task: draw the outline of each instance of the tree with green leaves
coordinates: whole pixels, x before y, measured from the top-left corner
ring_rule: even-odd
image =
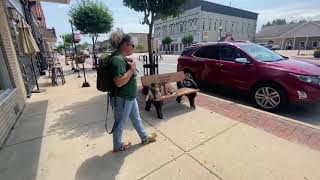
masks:
[[[97,66],[97,59],[96,52],[95,48],[97,40],[100,34],[106,33],[110,32],[113,25],[113,18],[106,5],[101,2],[94,0],[81,0],[81,1],[70,8],[69,14],[77,30],[78,30],[83,34],[91,35],[89,36],[92,38],[93,46],[94,64],[94,68],[98,67]]]
[[[268,22],[262,26],[265,27],[277,25],[283,25],[287,24],[287,23],[286,19],[276,19],[271,22]]]
[[[56,51],[57,49],[57,52],[62,53],[64,50],[64,45],[62,43],[55,47]]]
[[[70,33],[66,33],[62,35],[62,36],[64,43],[69,45],[72,44],[73,40],[72,34]]]
[[[72,47],[73,38],[71,33],[64,33],[62,34],[61,35],[62,40],[63,38],[63,42],[62,44],[64,51],[65,55],[67,55],[67,49],[70,49],[71,45]]]
[[[152,37],[154,22],[156,18],[157,17],[162,18],[175,17],[181,14],[183,11],[184,5],[190,0],[136,0],[123,0],[123,4],[127,7],[128,7],[138,12],[142,12],[144,13],[144,17],[142,22],[140,23],[145,24],[149,25],[148,43],[149,59],[150,64],[154,64],[152,52],[153,48],[152,47]],[[155,74],[155,69],[154,67],[150,69],[150,71],[151,75]]]
[[[188,34],[184,36],[183,35],[182,42],[185,46],[187,45],[188,46],[192,44],[193,42],[193,36],[190,34]]]
[[[166,47],[167,47],[166,49],[166,53],[168,51],[168,47],[169,47],[171,46],[170,45],[173,41],[170,36],[167,36],[163,38],[162,41],[162,45]],[[170,48],[169,49],[169,53],[170,52]]]
[[[144,46],[142,44],[138,44],[136,47],[136,49],[140,52],[142,52],[144,50]]]
[[[84,50],[88,49],[89,45],[87,42],[83,42],[85,43],[79,44],[77,46],[77,50]]]

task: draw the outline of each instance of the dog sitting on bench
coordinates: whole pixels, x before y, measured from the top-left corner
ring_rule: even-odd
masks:
[[[153,99],[157,99],[159,97],[166,95],[175,94],[177,89],[175,86],[169,83],[165,83],[155,82],[153,84],[152,82],[149,88],[149,92],[146,98],[147,101],[150,97],[153,97]]]

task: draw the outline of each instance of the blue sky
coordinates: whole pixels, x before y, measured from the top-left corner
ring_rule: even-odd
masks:
[[[290,21],[293,20],[307,19],[308,20],[320,20],[319,0],[310,0],[306,1],[296,0],[267,0],[269,1],[259,0],[255,1],[249,0],[234,0],[230,1],[220,0],[207,0],[209,1],[225,5],[230,5],[231,1],[231,6],[242,9],[259,13],[258,24],[258,28],[260,28],[262,24],[277,18],[285,18]],[[148,26],[139,24],[141,23],[138,22],[142,19],[143,15],[142,13],[138,13],[122,5],[122,0],[102,0],[107,6],[111,12],[114,18],[114,28],[120,27],[126,32],[148,32]],[[45,14],[47,26],[50,27],[55,27],[58,36],[62,33],[71,31],[70,25],[68,22],[68,11],[71,5],[66,5],[50,3],[42,3],[43,9]],[[101,35],[100,40],[108,38],[108,35]],[[87,41],[90,39],[85,37],[82,40]],[[71,0],[71,4],[75,3],[75,0]]]

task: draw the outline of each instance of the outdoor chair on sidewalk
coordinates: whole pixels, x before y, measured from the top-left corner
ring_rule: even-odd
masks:
[[[59,77],[61,80],[61,84],[64,85],[65,83],[65,78],[63,72],[63,70],[60,64],[60,63],[57,58],[51,58],[49,61],[49,76],[51,76],[51,80],[52,86],[57,86],[59,85],[58,81]]]

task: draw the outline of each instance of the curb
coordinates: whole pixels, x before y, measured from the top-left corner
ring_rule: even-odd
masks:
[[[234,103],[234,102],[219,98],[207,95],[208,94],[198,93],[209,98],[217,99],[218,100],[235,105],[236,106],[237,106],[249,109],[257,112],[266,114],[272,116],[276,118],[281,118],[283,120],[300,125],[317,130],[320,130],[320,127],[305,123],[291,118],[286,117],[269,112],[265,111],[249,106],[236,103]]]

